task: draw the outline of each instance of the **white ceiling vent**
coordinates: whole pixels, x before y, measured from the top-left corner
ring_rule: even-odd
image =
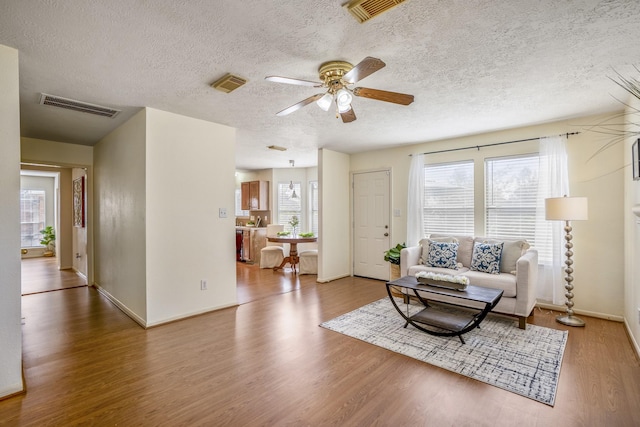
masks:
[[[111,118],[113,118],[118,115],[121,111],[107,107],[101,106],[80,101],[42,93],[40,99],[40,104],[58,107],[80,112]]]
[[[406,0],[351,0],[345,5],[344,5],[355,18],[361,23],[366,21],[387,11],[397,5],[404,2]]]

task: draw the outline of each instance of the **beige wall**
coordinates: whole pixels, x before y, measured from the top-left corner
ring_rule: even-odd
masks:
[[[633,213],[633,209],[640,210],[640,181],[632,181],[632,144],[639,137],[637,125],[628,124],[625,128],[627,132],[636,134],[627,138],[619,145],[623,146],[624,154],[624,186],[625,192],[624,215],[625,241],[625,267],[624,294],[625,302],[624,311],[626,324],[637,353],[640,355],[640,268],[638,261],[640,257],[640,217]],[[639,119],[637,111],[627,107],[626,114],[629,123],[638,123]],[[636,108],[640,108],[640,101],[630,97],[628,104]]]
[[[20,233],[18,225],[20,221],[19,192],[20,186],[20,137],[18,55],[18,50],[0,45],[0,184],[0,266],[2,281],[0,292],[0,398],[23,390],[22,371],[21,301]]]
[[[621,145],[614,146],[590,159],[607,141],[597,132],[583,132],[586,126],[603,120],[606,116],[596,116],[442,141],[431,142],[351,155],[351,172],[387,168],[392,169],[392,209],[400,209],[401,217],[392,217],[391,242],[404,242],[406,237],[407,181],[410,162],[409,154],[517,140],[577,131],[583,131],[580,135],[569,137],[567,144],[571,194],[575,196],[586,196],[589,200],[589,221],[574,223],[575,310],[580,313],[621,319],[623,312],[623,274],[624,270],[623,253],[623,157]],[[484,235],[484,203],[482,199],[484,181],[483,158],[537,152],[537,142],[531,142],[429,155],[425,161],[434,163],[470,159],[477,163],[475,180],[476,192],[476,235]]]
[[[45,164],[65,166],[88,166],[93,164],[93,147],[46,140],[23,137],[21,140],[21,157],[23,162],[28,163]]]
[[[95,283],[101,291],[139,323],[144,324],[147,317],[146,292],[146,266],[145,252],[146,248],[145,173],[146,111],[142,110],[97,143],[94,147],[94,249]]]
[[[146,237],[147,325],[153,325],[236,304],[235,243],[234,191],[235,183],[235,129],[226,126],[147,108],[146,174]],[[202,292],[199,282],[204,279],[208,281],[208,290]],[[219,218],[219,208],[226,208],[227,218]]]
[[[319,230],[318,253],[318,272],[317,281],[322,282],[333,280],[350,275],[352,271],[351,251],[350,190],[349,155],[325,149],[320,149],[318,157],[319,198]]]

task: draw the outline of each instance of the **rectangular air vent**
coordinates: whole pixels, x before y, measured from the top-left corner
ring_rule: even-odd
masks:
[[[114,118],[122,111],[106,107],[66,98],[42,93],[40,99],[40,104],[58,107],[80,112],[111,118]]]
[[[406,0],[352,0],[344,6],[348,9],[351,14],[361,23],[366,21],[387,11],[397,5],[404,2]]]
[[[226,93],[229,93],[245,84],[247,80],[237,76],[231,74],[227,74],[215,82],[211,84],[211,87]]]

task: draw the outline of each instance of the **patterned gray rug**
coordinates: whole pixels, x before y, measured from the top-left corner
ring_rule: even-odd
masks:
[[[464,335],[466,344],[462,344],[457,337],[439,337],[426,334],[410,325],[405,329],[404,321],[388,299],[384,298],[321,324],[320,326],[448,370],[527,397],[549,405],[554,405],[558,380],[568,332],[528,324],[526,330],[519,329],[516,320],[490,315],[475,329]],[[412,303],[408,308],[410,315],[423,308]],[[404,304],[398,300],[399,307],[404,308]]]

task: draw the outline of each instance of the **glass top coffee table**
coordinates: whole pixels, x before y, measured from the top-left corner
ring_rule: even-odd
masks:
[[[498,304],[504,292],[500,290],[469,285],[463,290],[448,289],[421,283],[414,276],[407,276],[386,283],[387,291],[392,303],[398,312],[406,320],[405,327],[409,324],[426,333],[439,336],[458,336],[461,342],[465,343],[462,334],[466,333],[479,326],[489,312]],[[393,286],[404,288],[406,292],[405,304],[409,304],[409,296],[411,292],[425,308],[414,314],[409,315],[407,310],[402,310],[397,303],[391,292]],[[448,302],[438,301],[429,302],[429,294],[450,297]],[[474,308],[463,304],[466,300],[477,304],[479,308]]]

